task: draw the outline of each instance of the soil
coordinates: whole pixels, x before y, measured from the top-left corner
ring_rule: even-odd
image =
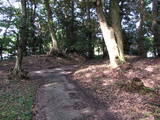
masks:
[[[34,120],[118,120],[115,115],[106,111],[102,105],[100,106],[99,104],[95,104],[92,98],[85,95],[79,88],[69,81],[68,77],[67,77],[75,67],[76,66],[69,66],[65,67],[52,69],[48,69],[39,71],[32,71],[31,76],[38,76],[42,78],[40,79],[44,79],[48,81],[45,84],[39,88],[37,96],[37,101],[34,110],[35,116]]]
[[[24,62],[24,66],[25,70],[29,71],[29,80],[21,80],[31,82],[33,86],[35,84],[37,90],[37,94],[35,98],[35,104],[33,108],[34,117],[32,118],[35,120],[159,120],[160,118],[160,59],[143,59],[136,57],[132,56],[128,56],[128,62],[122,65],[115,69],[111,69],[107,64],[109,63],[108,60],[85,61],[83,57],[76,55],[74,55],[69,58],[38,56],[25,57]],[[0,63],[0,70],[1,82],[0,86],[3,91],[5,91],[6,87],[10,82],[7,78],[8,72],[14,64],[14,60],[9,61],[5,61]],[[130,85],[135,78],[142,82],[143,82],[143,87],[135,88]]]
[[[159,120],[160,118],[160,73],[159,75],[160,67],[160,59],[143,59],[136,57],[132,57],[128,56],[128,62],[122,65],[115,69],[111,69],[110,67],[106,65],[106,60],[89,62],[90,63],[85,64],[77,69],[72,75],[72,79],[74,83],[81,87],[86,93],[87,94],[93,97],[98,101],[102,103],[106,106],[105,109],[111,113],[117,115],[119,119],[126,120]],[[141,82],[139,83],[143,82],[142,87],[134,87],[132,83],[134,79],[137,79]]]

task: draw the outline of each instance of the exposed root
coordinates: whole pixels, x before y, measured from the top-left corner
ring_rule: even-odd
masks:
[[[28,79],[30,77],[27,76],[28,72],[21,70],[13,70],[13,72],[12,70],[8,76],[8,78],[13,80],[14,79],[20,80],[24,79]]]
[[[140,89],[144,87],[145,87],[142,80],[136,77],[134,78],[131,80],[130,79],[130,84],[132,88],[136,89]]]
[[[67,56],[63,53],[59,51],[53,51],[48,53],[47,52],[47,57],[55,57],[53,56],[57,57],[61,57],[66,58]]]
[[[132,79],[128,82],[124,84],[123,83],[121,84],[122,83],[118,84],[120,83],[116,84],[123,89],[129,92],[135,92],[143,94],[152,93],[156,92],[152,89],[145,86],[142,80],[136,77]]]

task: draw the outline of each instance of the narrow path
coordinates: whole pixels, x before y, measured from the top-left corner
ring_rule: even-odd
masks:
[[[66,67],[52,69],[49,69],[31,72],[31,76],[38,76],[42,79],[48,80],[47,84],[43,85],[38,91],[37,95],[35,115],[35,120],[116,120],[111,113],[106,113],[103,107],[99,108],[98,108],[93,105],[91,98],[87,98],[75,85],[68,80],[66,76],[73,70],[75,66],[70,66]]]

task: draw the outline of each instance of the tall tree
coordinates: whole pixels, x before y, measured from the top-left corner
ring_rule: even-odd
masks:
[[[91,59],[94,57],[94,47],[93,42],[94,44],[94,38],[93,40],[94,33],[93,29],[94,29],[93,21],[91,17],[91,13],[92,15],[91,10],[91,9],[89,5],[89,0],[87,0],[87,4],[85,5],[87,14],[87,25],[89,29],[88,29],[87,33],[88,43],[87,41],[88,47],[88,58]]]
[[[22,65],[23,58],[24,54],[24,50],[26,46],[27,38],[27,11],[26,4],[26,0],[21,0],[22,15],[21,16],[21,24],[19,32],[20,34],[19,36],[18,47],[16,61],[15,66],[12,72],[11,71],[11,75],[17,78],[21,78],[19,79],[26,77],[26,76],[23,70]]]
[[[112,67],[117,67],[119,62],[124,62],[121,59],[121,55],[120,55],[118,47],[118,42],[117,44],[114,32],[114,28],[113,27],[109,27],[109,24],[108,26],[107,21],[104,14],[103,9],[103,5],[101,0],[97,0],[96,3],[96,11],[98,16],[99,22],[101,28],[105,43],[107,47],[108,53],[109,53],[110,63]]]
[[[73,0],[70,1],[71,11],[71,18],[69,28],[70,34],[70,38],[69,36],[70,40],[69,42],[71,46],[73,46],[75,42],[76,35],[75,34],[75,30],[74,32],[75,28],[74,25],[75,27],[75,1]]]
[[[28,17],[29,21],[28,19],[29,27],[29,32],[28,30],[29,33],[29,37],[28,35],[30,42],[31,50],[32,54],[36,54],[36,50],[37,42],[39,41],[37,41],[35,33],[36,29],[35,23],[36,15],[37,4],[36,0],[30,0],[30,4],[31,2],[30,7],[31,8],[28,8],[30,11],[28,15]]]
[[[118,0],[111,0],[110,3],[111,1],[110,6],[110,12],[111,20],[111,24],[114,30],[114,33],[117,44],[119,54],[119,58],[123,63],[125,60],[124,55],[123,40],[122,28],[121,23],[120,9]]]
[[[48,24],[49,31],[51,36],[52,42],[52,48],[50,50],[49,55],[53,55],[58,53],[59,51],[57,42],[55,33],[55,29],[52,27],[54,26],[53,23],[52,12],[50,4],[50,0],[44,0],[45,7],[47,12]]]
[[[160,57],[160,36],[159,38],[160,32],[160,24],[159,26],[158,21],[159,15],[158,17],[159,12],[158,9],[159,11],[158,7],[160,6],[160,2],[157,0],[153,0],[152,5],[152,29],[154,37],[155,47],[159,57]]]
[[[76,41],[76,36],[75,32],[76,28],[75,21],[75,1],[73,0],[67,0],[63,1],[65,2],[65,12],[64,10],[65,18],[67,19],[63,20],[65,24],[64,25],[66,29],[66,39],[67,37],[66,43],[68,47],[67,46],[68,51],[73,51],[75,50],[74,46]]]
[[[138,47],[139,45],[138,50],[138,54],[144,57],[146,56],[146,54],[144,42],[145,41],[144,38],[144,33],[145,35],[144,30],[145,15],[145,2],[146,1],[142,0],[137,1],[139,2],[139,8],[140,18],[139,23],[140,21],[138,28]]]

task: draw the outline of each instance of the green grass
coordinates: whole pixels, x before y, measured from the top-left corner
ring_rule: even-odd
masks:
[[[13,82],[9,84],[11,85],[6,86],[1,89],[0,90],[0,119],[3,120],[31,120],[32,118],[32,109],[35,97],[36,92],[36,88],[35,84],[30,81],[26,82],[22,81],[24,82]]]

